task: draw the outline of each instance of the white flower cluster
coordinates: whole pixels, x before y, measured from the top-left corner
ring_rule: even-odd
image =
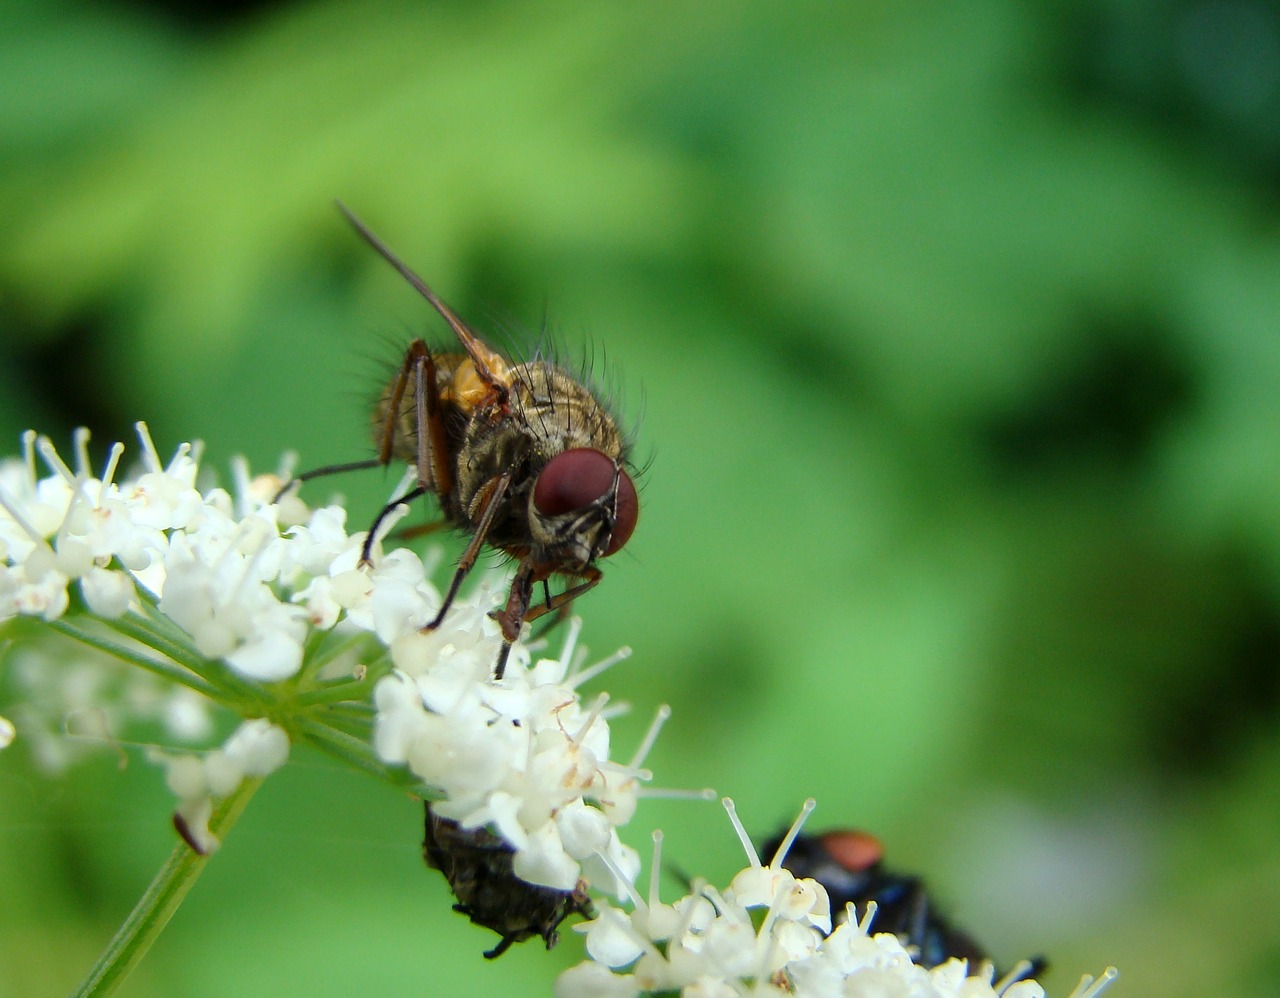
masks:
[[[599,905],[597,919],[574,927],[585,934],[589,959],[564,972],[557,981],[557,998],[631,998],[646,994],[678,994],[685,998],[736,998],[740,996],[799,996],[803,998],[877,998],[890,995],[906,998],[1044,998],[1044,990],[1036,981],[993,982],[990,964],[971,977],[966,961],[954,959],[929,970],[918,965],[895,934],[869,932],[874,915],[874,901],[861,921],[851,909],[849,920],[832,931],[827,891],[817,881],[796,878],[780,864],[812,805],[810,801],[769,866],[763,866],[733,811],[731,802],[725,802],[751,864],[737,874],[725,892],[695,881],[689,894],[672,904],[661,903],[657,890],[661,837],[656,833],[649,901],[640,898],[633,877],[625,884],[633,906],[631,911]],[[1095,998],[1118,974],[1110,968],[1097,980],[1085,977],[1069,998]]]
[[[24,435],[24,458],[0,462],[0,621],[21,613],[53,620],[67,612],[69,585],[77,582],[89,612],[104,619],[118,618],[139,605],[135,582],[159,598],[159,611],[188,634],[198,655],[224,662],[245,679],[270,683],[297,675],[310,628],[331,629],[343,618],[352,627],[375,632],[385,643],[421,624],[439,603],[439,594],[426,580],[421,560],[408,551],[393,552],[372,571],[359,567],[363,534],[347,535],[343,508],[330,507],[309,511],[297,500],[269,503],[282,481],[274,475],[251,481],[242,473],[239,503],[220,487],[201,493],[196,486],[198,463],[193,447],[183,443],[166,466],[161,462],[144,424],[139,424],[145,467],[140,476],[118,484],[113,480],[124,448],[117,443],[100,478],[90,474],[84,430],[76,433],[77,470],[71,471],[46,438]],[[38,480],[35,465],[36,450],[53,473]]]
[[[271,504],[281,480],[269,476],[251,483],[242,469],[238,503],[222,489],[197,490],[197,456],[184,444],[168,464],[161,463],[144,425],[138,424],[146,464],[141,476],[118,484],[113,480],[123,448],[116,446],[101,477],[90,473],[84,432],[76,436],[76,470],[67,467],[47,440],[26,434],[24,458],[0,464],[0,621],[20,613],[55,619],[68,611],[68,587],[76,583],[91,614],[111,621],[139,608],[144,596],[187,635],[198,657],[223,661],[245,680],[268,684],[298,675],[309,640],[317,629],[372,633],[389,651],[396,670],[375,687],[375,751],[387,764],[403,764],[443,796],[433,810],[469,828],[490,825],[515,847],[514,871],[531,883],[572,891],[584,875],[599,887],[619,889],[610,867],[635,873],[639,858],[620,843],[615,829],[633,815],[645,756],[668,712],[663,708],[636,756],[626,765],[611,761],[607,697],[582,705],[577,689],[627,652],[580,672],[574,659],[578,624],[572,624],[562,656],[531,662],[527,648],[514,646],[502,681],[490,680],[502,639],[489,615],[497,595],[484,589],[475,597],[456,600],[439,629],[423,632],[442,600],[419,557],[404,548],[379,557],[374,567],[360,564],[363,535],[345,533],[345,511],[336,507],[307,511],[297,499]],[[169,765],[182,819],[200,833],[210,800],[226,793],[226,767],[215,757]],[[36,452],[53,474],[37,478]]]
[[[202,496],[195,486],[198,463],[190,445],[183,445],[167,465],[162,464],[144,425],[138,424],[146,469],[135,479],[119,484],[113,481],[124,447],[115,444],[102,476],[96,478],[89,469],[86,432],[77,432],[75,472],[63,462],[47,439],[24,435],[24,458],[0,464],[0,620],[22,613],[55,620],[68,610],[68,585],[76,582],[91,614],[115,619],[137,605],[136,580],[161,597],[161,610],[188,633],[200,655],[223,660],[247,678],[273,681],[294,674],[300,664],[306,629],[306,610],[278,598],[268,583],[297,572],[310,553],[299,543],[286,544],[277,529],[276,507],[262,506],[241,519],[226,492],[217,488]],[[36,479],[36,449],[54,474]]]
[[[491,825],[515,848],[513,871],[525,881],[571,892],[583,873],[593,885],[617,893],[621,888],[612,871],[619,868],[629,877],[638,872],[638,856],[618,840],[616,827],[629,820],[635,809],[639,781],[648,778],[642,762],[668,712],[661,709],[639,751],[627,766],[609,760],[610,738],[603,695],[588,707],[581,702],[576,688],[628,652],[574,674],[573,665],[579,622],[573,621],[561,656],[529,663],[527,649],[514,648],[501,683],[488,681],[500,644],[478,607],[452,611],[440,630],[430,633],[410,632],[392,642],[391,652],[398,671],[380,681],[374,694],[378,712],[374,747],[385,762],[404,763],[427,783],[443,790],[446,799],[433,805],[434,812],[470,828]]]
[[[620,842],[616,829],[631,818],[648,771],[641,767],[669,711],[663,706],[629,763],[611,762],[608,697],[583,704],[578,690],[628,651],[583,669],[575,620],[559,656],[534,659],[524,644],[512,647],[502,680],[491,678],[503,640],[489,613],[498,601],[489,589],[456,601],[437,630],[422,631],[442,604],[420,557],[404,549],[378,556],[373,567],[360,562],[364,534],[346,534],[344,509],[308,509],[296,499],[273,503],[281,478],[239,473],[238,502],[222,489],[198,490],[196,452],[186,444],[164,465],[141,423],[142,474],[118,484],[114,480],[123,448],[116,444],[100,477],[90,473],[85,432],[77,434],[74,472],[43,437],[24,436],[24,458],[0,463],[0,622],[21,615],[57,621],[71,610],[74,584],[95,628],[90,634],[65,621],[56,626],[92,645],[94,633],[115,631],[175,662],[140,662],[187,687],[178,699],[144,698],[147,714],[188,735],[210,735],[207,703],[230,688],[229,703],[283,714],[247,719],[221,747],[200,756],[159,754],[179,802],[175,822],[192,847],[205,852],[217,844],[207,827],[214,804],[250,777],[263,777],[285,762],[294,729],[316,739],[313,714],[290,726],[297,691],[342,699],[363,682],[324,684],[316,674],[326,660],[317,632],[338,631],[357,640],[331,642],[333,655],[345,654],[346,676],[378,668],[372,704],[361,701],[347,718],[372,719],[373,750],[384,763],[404,766],[440,795],[432,812],[468,828],[490,827],[512,845],[514,874],[531,883],[573,893],[583,881],[631,902],[631,910],[600,903],[597,918],[580,926],[590,959],[563,973],[556,987],[561,998],[677,993],[690,998],[745,995],[899,995],[926,998],[1041,998],[1045,992],[1033,981],[993,983],[989,964],[973,977],[961,960],[924,970],[894,935],[869,933],[872,914],[832,929],[829,899],[820,883],[795,877],[781,865],[803,816],[766,867],[729,807],[749,863],[723,892],[699,881],[674,905],[658,900],[656,847],[648,902],[637,894],[638,855]],[[76,690],[102,690],[62,662],[46,662],[35,671],[60,671],[75,681],[65,697],[74,712]],[[1071,998],[1094,998],[1116,976],[1110,970],[1097,981],[1084,979]],[[0,749],[14,739],[14,724],[0,716]],[[52,474],[37,477],[37,452]],[[356,664],[356,645],[374,656]]]

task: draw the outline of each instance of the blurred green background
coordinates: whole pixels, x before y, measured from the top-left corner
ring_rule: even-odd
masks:
[[[1280,216],[1280,3],[1243,0],[803,4],[9,2],[0,3],[0,434],[11,454],[28,425],[60,439],[88,424],[97,454],[147,418],[163,451],[198,436],[215,466],[242,452],[264,470],[293,448],[305,467],[368,456],[367,400],[411,335],[448,336],[426,307],[342,222],[331,202],[341,196],[478,329],[519,339],[549,316],[567,357],[591,357],[636,432],[644,475],[640,528],[580,608],[592,650],[636,649],[605,685],[637,710],[615,726],[624,758],[661,701],[676,711],[650,760],[660,785],[730,793],[758,837],[788,822],[810,793],[820,802],[810,828],[857,824],[881,835],[896,866],[926,874],[947,911],[1007,965],[1030,952],[1051,956],[1050,993],[1066,994],[1080,972],[1121,967],[1117,996],[1274,995],[1280,974]],[[579,949],[520,947],[494,965],[479,958],[494,939],[450,913],[442,879],[420,867],[420,812],[412,800],[305,754],[269,782],[124,994],[139,996],[540,993]],[[81,977],[172,845],[163,775],[134,752],[124,771],[109,752],[50,783],[17,743],[0,757],[0,995],[62,995]],[[649,828],[664,827],[668,860],[716,880],[743,863],[718,804],[647,801],[627,835],[647,855]],[[390,485],[375,473],[333,481],[352,500],[354,530]]]

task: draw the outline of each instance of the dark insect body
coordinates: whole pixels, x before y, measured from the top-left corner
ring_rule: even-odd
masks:
[[[799,835],[792,844],[782,865],[796,876],[815,880],[827,890],[835,920],[843,922],[846,905],[852,901],[858,918],[864,916],[868,901],[876,901],[877,909],[871,925],[874,931],[891,932],[918,951],[917,962],[930,969],[952,958],[968,959],[971,968],[991,958],[970,934],[954,926],[935,906],[921,877],[890,871],[883,864],[883,846],[872,834],[856,830],[839,830],[811,835]],[[1036,956],[1015,980],[1037,977],[1047,968],[1047,960]],[[768,865],[782,843],[782,835],[763,844],[762,861]]]
[[[429,866],[442,872],[457,900],[454,910],[469,917],[472,923],[492,930],[503,938],[494,948],[483,954],[488,959],[497,958],[513,944],[539,935],[549,950],[557,943],[559,925],[572,914],[595,917],[586,892],[587,882],[580,880],[572,892],[526,883],[513,872],[514,849],[501,838],[482,827],[470,830],[462,828],[457,822],[437,816],[426,803],[424,857]]]
[[[518,564],[504,609],[493,612],[505,639],[494,673],[501,678],[509,652],[523,625],[549,612],[566,610],[573,600],[597,585],[603,575],[595,561],[621,550],[635,529],[639,508],[637,492],[630,473],[627,440],[604,405],[567,371],[544,359],[514,364],[487,345],[353,214],[338,205],[361,236],[415,288],[447,322],[464,352],[433,352],[421,338],[410,343],[399,370],[378,399],[372,419],[377,459],[323,467],[297,477],[296,482],[332,473],[389,464],[393,459],[407,460],[416,470],[416,486],[383,509],[370,528],[362,555],[368,564],[379,525],[398,505],[430,492],[438,498],[444,524],[472,535],[437,614],[423,630],[438,628],[485,544],[510,556]],[[550,579],[564,579],[566,588],[552,596]],[[535,607],[533,596],[535,586],[542,585],[544,601]]]

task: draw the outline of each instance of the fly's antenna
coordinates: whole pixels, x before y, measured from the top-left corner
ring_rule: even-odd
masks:
[[[413,271],[350,209],[340,199],[335,204],[360,236],[425,298],[450,326],[471,360],[479,377],[487,384],[505,393],[506,387],[496,367],[503,366],[500,358],[471,332],[453,310],[437,296],[424,280]]]

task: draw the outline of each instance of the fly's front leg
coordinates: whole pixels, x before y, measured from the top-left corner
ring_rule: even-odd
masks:
[[[422,630],[427,631],[437,629],[442,622],[457,594],[462,582],[473,567],[511,482],[511,473],[505,473],[490,480],[481,492],[481,515],[470,543],[459,562],[444,600],[437,614]]]
[[[570,615],[572,608],[572,603],[566,603],[561,605],[548,620],[544,621],[541,627],[531,635],[531,640],[541,640],[551,631],[566,620]],[[554,598],[550,590],[549,581],[544,579],[542,583],[544,605],[550,607]]]
[[[544,634],[567,616],[575,599],[598,584],[603,574],[593,566],[581,573],[584,581],[554,596],[550,593],[547,581],[543,578],[544,602],[535,608],[531,606],[535,574],[532,568],[523,566],[514,579],[506,608],[491,615],[502,625],[504,644],[495,673],[495,678],[501,678],[509,655],[511,645],[519,636],[523,623],[532,622],[549,613],[554,613],[555,617],[538,635]]]
[[[531,623],[550,612],[563,611],[562,615],[568,612],[574,600],[596,586],[602,578],[602,572],[592,565],[578,573],[583,581],[552,597],[549,592],[544,603],[536,607],[527,608],[523,620]]]
[[[534,565],[525,561],[521,565],[512,581],[507,603],[503,610],[491,613],[492,617],[499,623],[504,639],[494,671],[494,679],[502,679],[512,644],[518,639],[532,599],[535,573]]]

